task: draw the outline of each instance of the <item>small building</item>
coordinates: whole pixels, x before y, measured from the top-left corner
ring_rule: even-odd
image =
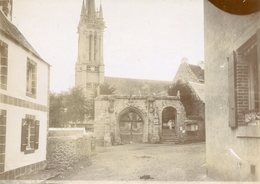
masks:
[[[44,61],[28,42],[26,39],[11,21],[12,15],[12,0],[2,0],[0,4],[0,74],[1,78],[0,83],[0,179],[14,179],[22,175],[44,168],[46,164],[46,150],[47,138],[48,116],[48,109],[49,79],[50,65]]]
[[[259,89],[260,69],[260,1],[223,1],[223,3],[213,0],[204,0],[205,30],[205,78],[206,130],[206,163],[208,175],[223,180],[249,181],[255,180],[260,181],[260,110],[260,93]]]
[[[189,64],[186,60],[183,59],[180,65],[174,78],[172,86],[169,89],[169,94],[174,96],[180,93],[180,99],[185,109],[187,117],[185,128],[186,133],[185,134],[185,142],[205,141],[205,105],[204,82],[204,70],[202,66]]]

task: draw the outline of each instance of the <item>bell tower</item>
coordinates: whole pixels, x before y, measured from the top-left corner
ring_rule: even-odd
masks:
[[[96,96],[99,92],[99,87],[104,81],[104,75],[103,52],[103,35],[105,27],[105,23],[103,17],[102,5],[100,5],[99,9],[95,11],[95,0],[83,0],[81,11],[80,19],[78,27],[78,35],[79,33],[78,41],[78,56],[75,69],[76,76],[75,77],[75,83],[76,87],[80,87],[83,89],[84,93],[87,98],[92,98]]]

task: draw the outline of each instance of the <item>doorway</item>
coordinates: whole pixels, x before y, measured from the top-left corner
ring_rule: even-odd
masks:
[[[142,118],[140,113],[136,109],[128,108],[130,109],[126,109],[119,118],[119,126],[121,142],[124,144],[135,143],[140,143],[142,142],[143,132],[143,125],[144,123],[143,118]]]

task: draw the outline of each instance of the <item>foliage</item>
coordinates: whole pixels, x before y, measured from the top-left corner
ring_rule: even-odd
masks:
[[[64,92],[59,94],[51,93],[50,96],[50,127],[66,127],[69,123],[70,122],[77,122],[84,121],[85,117],[93,118],[94,114],[94,100],[87,100],[84,95],[82,90],[79,88],[73,88],[68,91],[69,92]]]
[[[50,121],[49,126],[52,127],[62,127],[63,119],[62,121],[63,115],[64,106],[63,103],[63,95],[61,94],[50,93],[50,104],[49,121]]]
[[[72,88],[68,93],[64,95],[63,103],[64,103],[65,110],[64,114],[65,122],[66,122],[73,121],[71,122],[83,121],[87,109],[86,106],[86,101],[83,93],[81,89],[77,88]]]
[[[170,86],[169,85],[168,91],[168,95],[171,96],[176,96],[179,90],[180,94],[180,99],[182,103],[183,104],[186,111],[187,115],[191,115],[192,114],[194,109],[193,104],[193,103],[196,99],[192,90],[187,83],[180,81],[178,81]]]
[[[113,95],[114,94],[116,89],[108,84],[106,83],[102,84],[100,86],[100,95]]]

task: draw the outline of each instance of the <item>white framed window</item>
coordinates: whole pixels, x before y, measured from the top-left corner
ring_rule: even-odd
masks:
[[[31,115],[25,115],[27,116],[23,119],[22,118],[22,123],[21,142],[21,151],[25,153],[25,154],[32,153],[39,148],[39,125],[40,127],[39,121],[35,119],[35,116]]]
[[[36,95],[37,79],[37,64],[35,62],[28,58],[27,60],[27,64],[26,79],[27,83],[26,90],[26,95],[32,97],[34,97],[35,99]]]

